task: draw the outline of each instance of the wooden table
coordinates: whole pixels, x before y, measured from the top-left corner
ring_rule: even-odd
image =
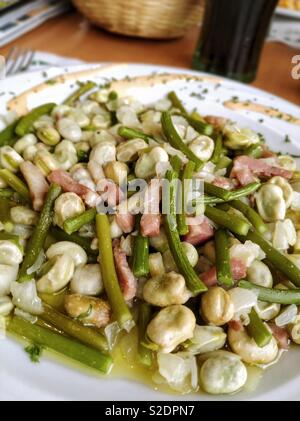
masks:
[[[192,56],[196,44],[199,30],[195,27],[183,39],[168,41],[158,41],[124,37],[112,34],[92,26],[81,16],[75,12],[54,19],[20,38],[16,42],[19,46],[28,47],[70,57],[75,57],[89,62],[106,61],[139,62],[175,66],[190,68]],[[300,52],[283,44],[271,42],[265,44],[257,78],[253,85],[275,94],[300,105],[300,85],[299,80],[294,80],[291,75],[292,65],[292,57]],[[1,50],[1,54],[6,54],[12,43]]]

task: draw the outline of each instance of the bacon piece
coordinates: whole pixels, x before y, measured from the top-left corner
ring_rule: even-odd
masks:
[[[120,247],[120,240],[113,240],[113,249],[114,257],[119,283],[124,296],[125,300],[130,300],[134,298],[136,294],[137,286],[137,281],[132,272],[128,264],[126,254]]]
[[[160,233],[161,215],[159,214],[144,214],[141,219],[140,224],[141,233],[143,236],[150,237],[154,237],[159,235]]]
[[[231,266],[232,276],[234,280],[239,280],[247,276],[247,268],[243,261],[242,261],[238,259],[234,258],[232,259],[231,260]],[[216,267],[214,266],[206,272],[202,273],[200,276],[201,280],[205,283],[205,285],[209,287],[217,284],[217,274]]]
[[[202,216],[195,217],[187,217],[187,223],[189,228],[189,232],[184,237],[184,241],[185,241],[191,244],[196,245],[203,243],[213,237],[214,233],[213,228],[208,219]]]
[[[133,214],[129,213],[117,213],[116,216],[116,221],[119,226],[124,233],[129,233],[134,230],[135,222],[135,217]]]
[[[72,192],[76,194],[82,198],[88,206],[92,207],[96,207],[100,200],[100,196],[94,192],[84,185],[79,183],[72,178],[66,171],[60,170],[53,170],[49,176],[48,175],[48,179],[51,183],[55,183],[61,186],[65,192]]]
[[[289,343],[289,338],[287,330],[281,327],[279,327],[274,323],[268,323],[273,335],[275,338],[278,344],[279,348],[284,349],[288,349]]]
[[[241,321],[239,320],[232,320],[228,322],[229,326],[229,327],[236,331],[244,330],[244,327]]]
[[[241,185],[246,185],[254,181],[255,181],[255,175],[259,176],[257,177],[269,178],[273,176],[281,176],[287,179],[292,178],[293,174],[292,172],[282,168],[275,166],[270,165],[262,159],[256,159],[243,155],[238,157],[234,160],[234,164],[233,168],[231,172],[231,178],[237,178]]]
[[[233,180],[223,177],[217,177],[210,183],[218,187],[224,188],[225,189],[230,190],[235,187],[233,181]]]
[[[131,232],[134,228],[135,219],[134,215],[139,213],[143,213],[149,215],[154,215],[157,226],[157,216],[159,213],[159,206],[161,194],[161,181],[157,179],[153,179],[147,186],[146,182],[145,182],[141,191],[135,194],[128,199],[124,201],[118,206],[116,214],[116,222],[125,233]],[[152,223],[152,227],[154,227],[153,222]]]
[[[262,156],[260,157],[264,158],[267,158],[276,157],[276,154],[270,150],[266,144],[262,144],[261,147],[262,145]]]
[[[222,117],[218,116],[208,115],[209,116],[205,116],[204,119],[206,122],[212,125],[216,128],[219,129],[223,129],[226,124],[227,124],[228,120],[227,118]]]
[[[143,215],[140,222],[141,230],[142,235],[150,237],[154,237],[159,235],[160,231],[161,216],[159,207],[161,198],[161,180],[157,179],[152,179],[144,191],[143,196]]]
[[[20,170],[24,177],[29,187],[30,194],[33,202],[33,208],[36,212],[41,210],[46,196],[49,189],[49,186],[43,174],[38,167],[37,167],[29,161],[21,162]]]

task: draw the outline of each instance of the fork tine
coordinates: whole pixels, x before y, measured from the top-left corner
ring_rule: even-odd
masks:
[[[23,50],[21,54],[19,58],[19,59],[16,64],[17,64],[14,69],[14,73],[18,73],[18,72],[23,70],[25,66],[25,63],[27,63],[27,59],[31,56],[31,50]]]
[[[6,69],[6,74],[8,75],[12,75],[17,73],[28,69],[32,62],[36,51],[27,49],[25,50],[16,46],[10,50],[8,57],[8,63],[9,63]]]
[[[24,60],[23,65],[24,66],[20,69],[23,71],[27,70],[30,66],[33,61],[35,55],[35,51],[33,50],[28,50],[27,61]]]
[[[16,46],[14,46],[10,51],[7,57],[6,62],[6,74],[8,75],[12,74],[15,64],[16,59],[18,58],[20,49]]]
[[[6,58],[6,62],[9,62],[14,54],[16,49],[19,47],[14,46],[12,47],[11,47],[8,54]]]

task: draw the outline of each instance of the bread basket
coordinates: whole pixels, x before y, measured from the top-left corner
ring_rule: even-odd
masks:
[[[163,39],[181,37],[192,26],[200,23],[202,18],[204,0],[73,0],[76,7],[93,23],[109,31],[116,33],[132,36]]]

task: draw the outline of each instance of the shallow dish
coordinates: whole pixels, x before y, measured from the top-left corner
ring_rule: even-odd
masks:
[[[41,84],[40,88],[31,90],[15,104],[19,107],[33,107],[54,98],[57,103],[67,97],[75,80],[94,80],[98,83],[104,83],[113,78],[120,79],[127,78],[118,86],[131,95],[140,95],[146,104],[158,99],[172,89],[176,90],[189,109],[197,108],[200,113],[211,114],[229,117],[243,126],[248,126],[263,134],[271,148],[276,151],[287,152],[294,155],[300,155],[299,141],[300,109],[295,105],[262,91],[226,79],[180,69],[140,65],[109,65],[98,65],[82,66],[65,69],[52,68],[47,71],[20,75],[0,82],[1,99],[0,113],[5,114],[7,102],[14,105],[13,98],[25,90]],[[187,396],[169,395],[160,393],[141,384],[137,381],[118,379],[114,377],[105,378],[89,372],[74,370],[72,365],[64,365],[47,352],[39,365],[32,365],[19,343],[4,339],[1,343],[0,356],[2,363],[0,375],[0,399],[47,400],[155,400],[168,399],[185,400],[189,399],[224,400],[229,397],[213,397],[202,394],[196,394]],[[299,365],[300,357],[299,351],[295,348],[281,358],[280,363],[267,371],[254,391],[244,391],[230,398],[235,400],[250,399],[286,400],[299,399],[300,374],[294,369]],[[52,79],[63,73],[64,77],[56,80]]]

